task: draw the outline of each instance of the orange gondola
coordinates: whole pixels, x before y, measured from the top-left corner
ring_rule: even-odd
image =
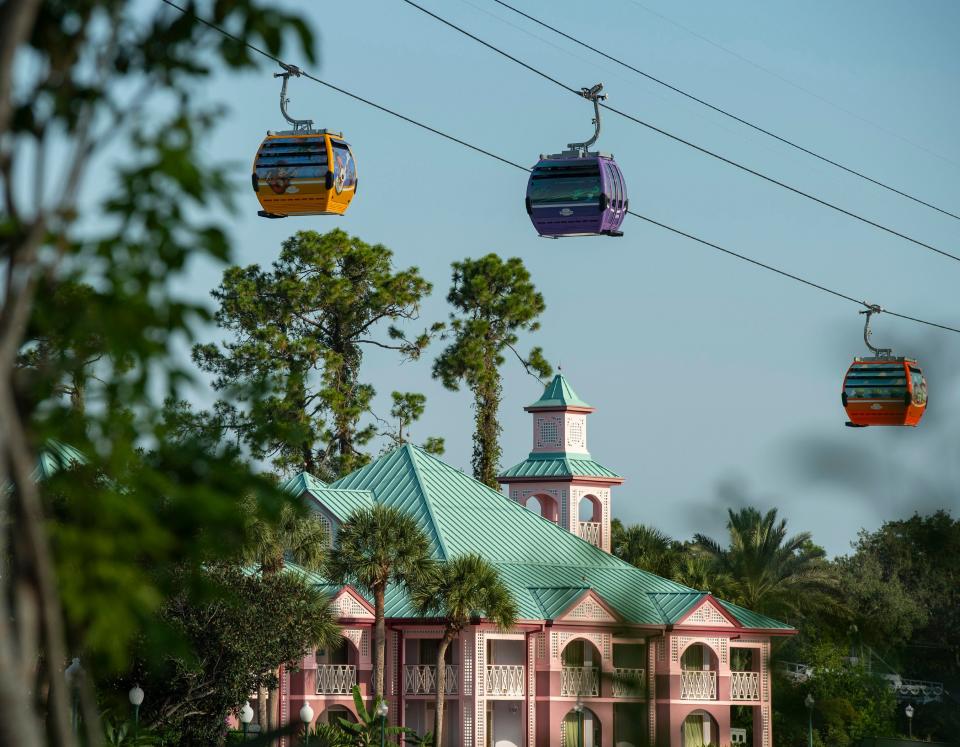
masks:
[[[286,107],[289,100],[286,96],[287,81],[291,75],[298,76],[302,73],[294,66],[283,65],[285,72],[274,75],[283,78],[281,94],[281,111],[285,119],[293,125],[293,130],[267,133],[254,159],[251,183],[262,208],[258,215],[268,218],[313,215],[341,215],[346,211],[357,189],[357,170],[353,153],[341,133],[314,129],[312,120],[295,120],[287,114]]]
[[[873,357],[855,358],[844,377],[842,403],[850,420],[845,424],[852,427],[879,426],[915,426],[920,422],[927,405],[927,383],[917,361],[910,358],[893,356],[892,349],[875,348],[870,342],[870,316],[883,310],[878,306],[869,306],[867,311],[859,312],[867,315],[864,338],[868,348],[874,353]]]

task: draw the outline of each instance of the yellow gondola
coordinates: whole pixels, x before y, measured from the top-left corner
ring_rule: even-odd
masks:
[[[357,184],[357,171],[353,153],[341,133],[313,129],[313,120],[295,120],[285,111],[289,100],[285,94],[290,75],[299,76],[302,72],[294,66],[283,65],[285,71],[274,76],[284,78],[281,93],[281,114],[293,126],[292,130],[276,132],[269,131],[260,146],[254,160],[251,181],[253,189],[262,208],[258,213],[261,217],[274,218],[303,215],[341,215],[346,211],[356,192]]]

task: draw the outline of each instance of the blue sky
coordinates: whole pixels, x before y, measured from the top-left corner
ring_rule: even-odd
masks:
[[[838,393],[850,357],[862,353],[862,320],[854,306],[757,269],[628,217],[622,237],[550,241],[537,238],[523,209],[525,175],[304,80],[291,83],[291,113],[344,132],[357,155],[360,189],[347,217],[260,220],[248,180],[250,161],[265,130],[282,128],[272,67],[255,72],[215,76],[200,94],[230,107],[205,146],[208,158],[235,161],[240,213],[230,218],[236,262],[270,264],[284,238],[297,230],[338,228],[392,248],[399,266],[417,265],[436,289],[422,311],[425,322],[445,318],[451,261],[491,252],[522,257],[547,303],[542,330],[523,344],[539,344],[598,412],[589,419],[592,456],[628,478],[614,496],[614,514],[627,522],[646,521],[680,538],[697,531],[720,534],[727,505],[778,506],[794,531],[807,530],[832,553],[844,552],[859,527],[875,528],[882,520],[938,507],[958,509],[955,419],[960,337],[882,316],[874,339],[923,358],[930,382],[931,408],[920,429],[846,429]],[[960,95],[960,6],[950,2],[712,2],[516,0],[518,6],[654,74],[776,132],[954,212],[960,209]],[[600,149],[614,153],[625,174],[633,210],[843,291],[912,315],[957,325],[959,264],[839,215],[611,115],[605,117]],[[320,60],[311,73],[525,165],[591,133],[589,106],[396,0],[365,0],[341,5],[285,3],[308,16],[317,30]],[[576,87],[604,82],[610,104],[771,175],[954,253],[960,252],[960,223],[899,198],[756,134],[529,24],[488,0],[422,0],[424,4]],[[448,461],[469,471],[471,416],[469,392],[449,393],[428,377],[435,348],[421,362],[403,365],[376,350],[365,358],[364,377],[378,389],[377,408],[385,413],[391,390],[423,391],[428,409],[413,437],[445,436]],[[530,447],[529,416],[520,409],[539,395],[539,385],[510,362],[504,367],[503,467],[522,459]],[[178,290],[194,299],[206,297],[223,268],[198,262]],[[754,66],[656,16],[660,13],[754,62]],[[776,78],[793,80],[822,100]]]

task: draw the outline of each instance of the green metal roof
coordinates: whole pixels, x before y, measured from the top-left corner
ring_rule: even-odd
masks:
[[[793,630],[793,627],[768,616],[755,612],[723,600],[717,600],[726,610],[744,626],[749,628],[764,629],[774,629]]]
[[[530,405],[526,409],[534,409],[558,407],[582,407],[587,408],[592,407],[579,398],[566,378],[558,372],[545,389],[539,400]]]
[[[372,493],[367,490],[336,489],[328,486],[320,480],[306,472],[301,472],[283,484],[282,488],[289,493],[296,495],[308,494],[321,503],[340,521],[345,521],[354,511],[372,506],[374,501]]]
[[[526,460],[507,469],[498,479],[507,478],[524,478],[593,477],[621,479],[621,476],[590,458],[589,454],[582,455],[572,454],[566,452],[542,453],[531,453]]]
[[[67,469],[76,465],[86,465],[89,461],[84,454],[75,448],[53,439],[48,439],[45,443],[38,456],[38,462],[33,474],[34,480],[39,481],[48,479],[60,470]]]
[[[518,604],[521,619],[532,620],[554,619],[588,588],[593,590],[628,623],[659,625],[669,624],[683,605],[687,610],[703,593],[631,566],[532,512],[417,447],[403,445],[328,487],[306,491],[325,503],[335,496],[350,494],[369,495],[375,502],[393,506],[410,513],[427,533],[434,558],[445,559],[474,551],[495,565]],[[417,617],[401,588],[390,588],[385,598],[387,617]],[[738,619],[750,620],[753,628],[761,616],[726,607]],[[322,578],[311,573],[314,583],[329,591],[332,587]],[[785,628],[784,624],[772,621],[766,627]]]

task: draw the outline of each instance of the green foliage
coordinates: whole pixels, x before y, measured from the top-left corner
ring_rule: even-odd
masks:
[[[137,728],[134,724],[128,721],[122,721],[110,718],[108,714],[104,714],[102,720],[104,731],[104,742],[112,747],[154,747],[161,744],[158,737],[149,730]]]
[[[372,707],[368,711],[359,692],[359,687],[353,686],[353,699],[358,719],[355,723],[341,717],[339,726],[348,736],[347,744],[357,747],[373,747],[381,743],[381,733],[390,739],[384,740],[386,744],[394,745],[399,743],[399,739],[394,741],[393,737],[404,737],[408,735],[415,735],[413,731],[404,727],[386,726],[382,717],[378,715],[378,709],[383,701],[378,695],[374,700]]]
[[[191,13],[182,14],[165,5],[106,0],[43,0],[2,6],[4,54],[0,56],[0,191],[4,196],[0,225],[0,249],[7,279],[0,305],[0,484],[6,486],[0,550],[5,563],[0,594],[1,669],[9,679],[0,693],[0,742],[30,747],[44,743],[74,745],[61,669],[69,651],[79,653],[94,684],[128,665],[128,649],[134,638],[157,653],[177,644],[155,614],[170,595],[174,565],[192,579],[202,564],[237,555],[246,535],[234,501],[247,490],[262,498],[256,512],[274,516],[281,501],[226,449],[213,449],[200,437],[165,443],[160,397],[179,399],[189,376],[174,348],[207,318],[203,308],[171,292],[190,262],[229,259],[229,244],[224,223],[214,217],[217,205],[230,205],[234,191],[224,166],[202,157],[201,138],[210,131],[217,112],[196,106],[196,92],[212,69],[253,67],[246,41],[279,55],[285,38],[298,38],[309,60],[314,58],[313,36],[298,16],[248,0],[210,4],[211,18],[234,30],[236,39],[215,38]],[[91,459],[83,473],[37,488],[32,471],[39,451],[50,437],[78,447]],[[89,744],[101,739],[96,711],[87,704],[83,722]],[[94,165],[101,165],[95,181],[87,178]]]
[[[636,567],[667,578],[672,578],[683,555],[683,547],[666,534],[651,526],[643,524],[638,524],[625,527],[617,518],[611,522],[611,546],[613,554]]]
[[[695,536],[696,549],[712,561],[715,570],[729,578],[720,592],[730,601],[756,611],[789,621],[797,619],[804,610],[816,609],[820,612],[840,609],[841,594],[836,572],[826,559],[824,550],[813,544],[809,532],[787,537],[786,520],[777,518],[777,510],[773,509],[762,515],[757,509],[751,507],[728,511],[729,547],[725,548],[716,541],[701,534]]]
[[[248,528],[250,539],[245,547],[243,558],[246,562],[254,564],[261,572],[269,574],[281,571],[288,556],[297,564],[309,570],[321,570],[324,566],[331,539],[327,524],[316,514],[306,511],[302,505],[283,503],[275,520],[266,521],[256,515],[253,501],[248,497],[241,503],[240,510],[248,517]]]
[[[166,739],[181,744],[214,744],[226,734],[225,717],[238,709],[257,688],[275,686],[275,670],[281,665],[297,667],[305,648],[336,645],[341,635],[326,597],[293,573],[263,575],[246,573],[232,566],[213,566],[207,573],[207,587],[201,591],[189,588],[185,577],[182,592],[168,600],[161,613],[189,644],[188,649],[159,658],[149,646],[145,646],[137,678],[148,695],[141,710],[141,722],[153,729],[163,730]]]
[[[426,396],[420,393],[395,391],[391,393],[392,403],[390,415],[396,422],[396,430],[385,431],[384,435],[389,439],[389,448],[407,443],[410,435],[408,429],[410,425],[420,419],[425,410]],[[425,451],[438,456],[443,454],[445,447],[444,439],[439,437],[428,437],[422,446]]]
[[[539,377],[549,376],[553,371],[537,346],[524,358],[516,348],[519,331],[534,332],[540,327],[537,319],[545,309],[544,297],[535,290],[529,273],[519,258],[504,260],[492,253],[476,260],[468,259],[453,263],[452,284],[446,300],[455,308],[450,317],[450,342],[434,362],[433,375],[451,390],[457,390],[463,382],[474,394],[475,421],[473,459],[473,474],[475,478],[498,490],[496,479],[501,454],[498,412],[501,395],[501,375],[499,370],[505,361],[505,351],[512,352],[528,372]]]
[[[430,554],[430,542],[415,519],[397,508],[377,504],[370,508],[356,511],[339,527],[337,550],[331,554],[328,566],[328,574],[334,583],[351,583],[374,598],[375,634],[373,657],[374,692],[382,695],[384,682],[385,627],[384,616],[385,595],[388,584],[398,584],[412,590],[422,585],[429,579],[433,564]]]
[[[866,669],[863,663],[851,664],[844,658],[845,650],[828,644],[810,646],[805,657],[813,668],[813,675],[804,683],[797,683],[779,675],[773,685],[776,696],[774,719],[777,744],[783,747],[802,747],[807,744],[808,711],[803,701],[809,693],[814,699],[813,721],[815,733],[815,744],[824,747],[846,747],[857,744],[864,736],[896,736],[896,730],[894,721],[897,704],[887,682]]]
[[[337,229],[324,234],[302,230],[283,243],[279,259],[266,271],[258,265],[228,268],[213,295],[219,305],[215,317],[219,326],[234,337],[220,345],[197,345],[193,355],[200,368],[215,376],[214,387],[228,396],[217,404],[214,417],[226,431],[237,434],[256,458],[270,458],[280,472],[305,470],[329,481],[350,472],[370,460],[362,448],[377,434],[374,424],[359,425],[375,393],[372,386],[359,381],[365,345],[395,350],[405,359],[417,359],[430,340],[430,329],[409,340],[393,322],[418,319],[420,303],[432,288],[415,267],[394,271],[391,251],[382,245],[370,245]],[[385,339],[376,339],[374,332],[382,324],[389,324]]]

